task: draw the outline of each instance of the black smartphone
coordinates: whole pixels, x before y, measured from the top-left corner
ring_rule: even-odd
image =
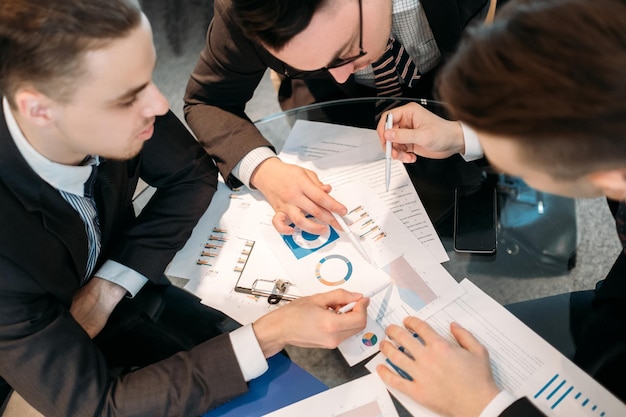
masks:
[[[455,189],[454,232],[454,250],[458,252],[488,254],[496,253],[497,231],[497,194],[494,186],[464,186]]]

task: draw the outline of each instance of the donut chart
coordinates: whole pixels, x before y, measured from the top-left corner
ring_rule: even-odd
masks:
[[[310,254],[333,242],[339,238],[339,234],[331,226],[326,233],[319,235],[309,233],[292,224],[294,231],[292,235],[282,235],[282,238],[296,258],[301,259]],[[317,223],[321,223],[318,220],[310,216],[306,217]]]
[[[336,286],[341,285],[348,281],[352,275],[353,269],[351,261],[343,255],[332,254],[334,255],[329,255],[321,259],[317,264],[315,270],[316,278],[323,284],[329,286]]]
[[[292,235],[294,243],[300,247],[306,249],[315,249],[319,248],[328,242],[330,235],[330,229],[326,234],[322,235],[317,235],[306,232],[299,228],[296,228],[294,234]]]

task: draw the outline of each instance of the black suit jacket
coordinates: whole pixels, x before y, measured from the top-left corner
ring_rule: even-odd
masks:
[[[259,44],[248,39],[232,19],[231,0],[216,0],[213,18],[208,29],[206,43],[188,84],[185,96],[185,116],[192,130],[208,152],[215,157],[220,171],[230,186],[236,187],[242,184],[230,174],[237,163],[254,148],[271,145],[253,125],[245,114],[244,109],[267,69],[271,68],[279,74],[293,73],[294,69],[277,59]],[[436,41],[444,57],[455,49],[464,28],[487,5],[487,0],[421,0]],[[305,77],[309,89],[317,101],[354,97],[375,96],[372,90],[356,83],[353,76],[345,84],[337,84],[327,72],[318,72]],[[435,70],[423,76],[419,83],[428,85],[412,92],[412,96],[421,96],[430,92]]]
[[[538,409],[526,398],[519,399],[502,412],[499,417],[542,417],[546,415]]]
[[[121,377],[112,377],[101,351],[69,314],[69,308],[85,270],[88,246],[84,225],[79,216],[57,191],[37,176],[22,157],[9,134],[3,113],[0,109],[0,295],[0,376],[45,416],[140,415],[198,415],[215,405],[247,390],[227,335],[218,337],[163,361]],[[105,160],[100,165],[94,191],[102,233],[102,249],[98,265],[107,259],[112,259],[137,271],[156,283],[163,283],[163,272],[175,253],[184,244],[196,222],[206,209],[216,189],[218,172],[210,158],[173,114],[157,118],[154,137],[147,142],[139,155],[128,161]],[[159,189],[138,218],[133,215],[132,198],[139,177]]]
[[[622,251],[604,280],[599,282],[590,306],[572,306],[569,312],[582,311],[571,318],[573,334],[576,344],[576,350],[573,361],[623,402],[626,402],[626,385],[623,378],[626,373],[626,252]],[[511,405],[500,417],[531,416],[540,416],[544,415],[532,405],[528,399],[523,398]],[[609,201],[613,214],[616,215],[618,202]]]

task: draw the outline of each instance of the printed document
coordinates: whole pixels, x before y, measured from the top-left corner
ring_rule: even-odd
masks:
[[[426,320],[436,331],[450,340],[454,340],[449,330],[450,323],[454,321],[469,330],[489,351],[493,372],[498,386],[519,397],[526,396],[548,416],[565,417],[620,417],[626,415],[626,405],[599,384],[534,332],[502,306],[465,278],[460,284],[466,293]],[[391,389],[392,394],[415,416],[426,417],[433,417],[438,415],[424,408],[404,394]],[[365,366],[374,374],[376,365],[385,362],[383,354],[379,354]]]

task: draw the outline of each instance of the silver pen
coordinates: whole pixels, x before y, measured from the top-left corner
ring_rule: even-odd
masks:
[[[371,291],[367,292],[363,295],[364,297],[371,298],[386,289],[392,285],[392,282],[388,282]],[[356,300],[345,305],[337,310],[338,315],[339,314],[344,314],[352,310],[356,304],[357,302]]]
[[[361,244],[358,237],[355,235],[353,233],[341,216],[336,213],[332,212],[332,214],[338,223],[346,234],[352,243],[363,257],[367,260],[368,263],[373,264],[367,253]]]
[[[391,158],[392,144],[390,141],[386,141],[385,164],[385,177],[386,191],[389,191],[390,180],[391,170]],[[385,126],[385,130],[392,129],[393,125],[393,115],[390,113],[388,113],[386,119]]]

